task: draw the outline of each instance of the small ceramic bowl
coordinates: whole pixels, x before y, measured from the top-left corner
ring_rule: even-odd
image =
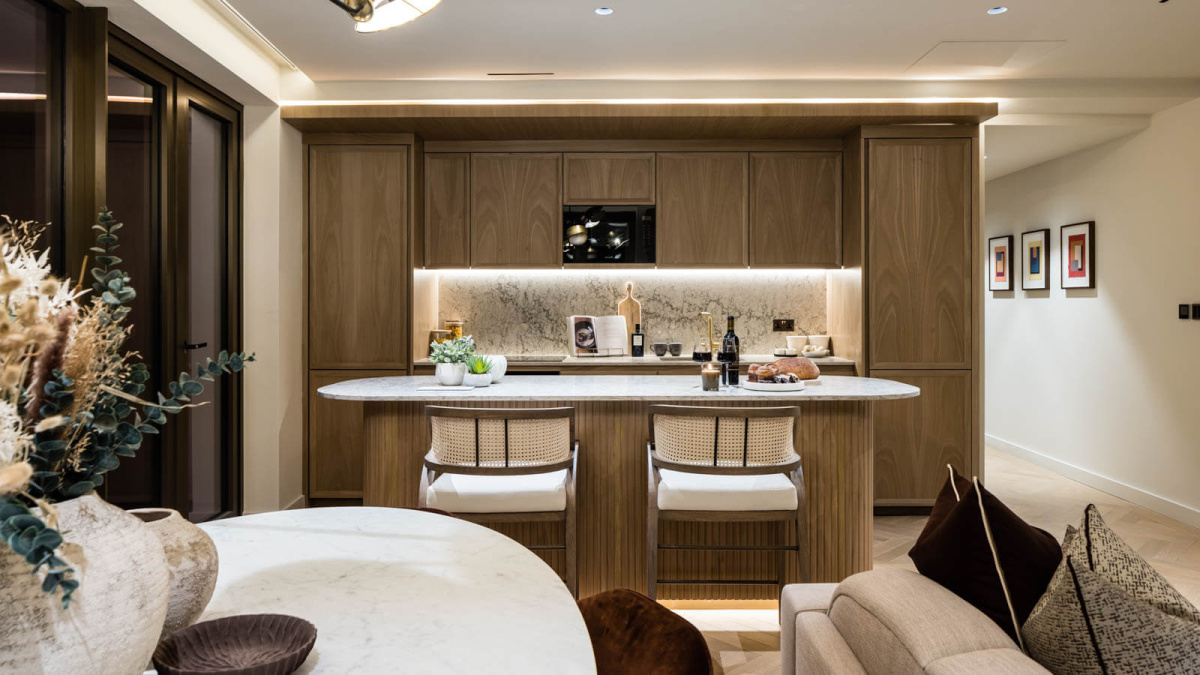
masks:
[[[669,351],[672,356],[679,356],[682,354],[683,344],[679,342],[672,342],[668,344]]]
[[[667,353],[668,349],[668,345],[665,343],[654,343],[650,346],[652,350],[656,356],[661,357]]]
[[[304,662],[315,643],[317,631],[313,624],[301,618],[283,615],[261,614],[233,616],[199,623],[183,629],[159,643],[153,656],[153,664],[160,675],[193,675],[199,673],[214,673],[248,675],[283,675],[294,672]]]

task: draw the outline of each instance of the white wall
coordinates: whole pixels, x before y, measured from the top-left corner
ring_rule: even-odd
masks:
[[[986,236],[1013,235],[1018,245],[1021,231],[1051,228],[1051,291],[1019,291],[989,294],[986,303],[986,433],[993,446],[1013,451],[1084,482],[1200,527],[1200,321],[1177,320],[1177,304],[1200,302],[1200,100],[1155,114],[1148,130],[987,182]],[[1087,220],[1096,220],[1096,290],[1059,289],[1059,226]]]

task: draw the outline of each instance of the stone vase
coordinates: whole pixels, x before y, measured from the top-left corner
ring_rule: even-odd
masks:
[[[207,533],[183,517],[176,510],[161,508],[145,508],[128,511],[145,523],[162,544],[170,577],[170,586],[167,613],[161,635],[163,639],[192,624],[199,618],[213,596],[218,570],[218,554],[214,543]]]
[[[61,608],[61,595],[41,592],[42,575],[30,574],[31,565],[3,544],[0,549],[0,673],[87,673],[125,675],[142,672],[156,647],[167,612],[169,575],[163,549],[154,533],[137,518],[91,494],[56,504],[59,530],[65,539],[58,554],[74,568],[74,578],[80,583],[67,610]]]

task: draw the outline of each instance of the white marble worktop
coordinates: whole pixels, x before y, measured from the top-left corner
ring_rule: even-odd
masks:
[[[214,521],[200,525],[217,544],[220,566],[215,592],[202,621],[238,614],[279,613],[302,617],[317,626],[317,641],[299,673],[596,673],[588,630],[570,593],[551,568],[519,543],[487,528],[458,519],[414,510],[362,507],[341,507],[281,511]]]
[[[728,387],[712,392],[702,391],[698,375],[560,375],[556,376],[508,375],[500,383],[467,391],[438,387],[434,376],[406,376],[357,379],[324,386],[317,391],[322,397],[339,400],[368,401],[440,400],[459,401],[484,400],[586,400],[590,401],[631,400],[686,402],[715,401],[823,401],[904,399],[918,396],[921,391],[917,387],[885,379],[822,375],[818,383],[808,384],[802,390],[791,392],[764,392]]]
[[[689,355],[677,357],[657,357],[647,349],[647,355],[643,357],[619,356],[591,357],[554,356],[536,357],[510,357],[509,365],[536,366],[551,369],[559,365],[608,367],[617,366],[635,366],[658,367],[694,364]],[[834,356],[809,359],[819,366],[855,366],[854,360]],[[751,355],[742,354],[740,360],[743,364],[760,363],[769,363],[787,356]],[[434,366],[435,364],[426,357],[413,362],[418,366]]]

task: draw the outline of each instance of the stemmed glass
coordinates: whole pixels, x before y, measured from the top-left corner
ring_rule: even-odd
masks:
[[[707,338],[702,336],[697,341],[693,351],[693,361],[699,363],[703,363],[711,361],[711,346]]]

